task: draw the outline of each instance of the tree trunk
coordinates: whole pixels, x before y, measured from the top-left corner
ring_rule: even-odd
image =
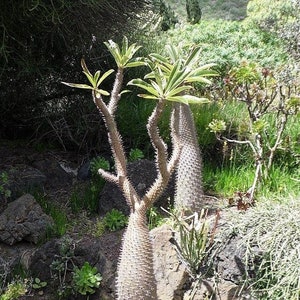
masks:
[[[180,113],[179,128],[180,140],[182,147],[177,169],[176,191],[175,200],[175,207],[180,209],[181,208],[187,209],[193,211],[199,211],[201,208],[201,203],[203,198],[202,177],[202,161],[195,125],[190,107],[185,104],[174,104],[176,105],[180,105]]]
[[[146,224],[146,211],[144,207],[141,207],[130,214],[128,226],[123,238],[123,244],[118,267],[117,290],[117,300],[146,300],[157,299],[156,288],[156,281],[154,276],[153,263],[153,256],[152,245],[149,234],[149,230]]]

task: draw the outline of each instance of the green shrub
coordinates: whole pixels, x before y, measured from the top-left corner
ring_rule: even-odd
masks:
[[[73,282],[76,293],[77,292],[82,295],[86,295],[95,293],[95,288],[99,288],[102,278],[102,276],[98,272],[97,268],[93,267],[87,262],[85,262],[81,268],[76,267],[75,265],[73,276]]]
[[[106,228],[111,231],[115,231],[119,230],[123,228],[127,225],[128,217],[126,216],[120,211],[116,209],[113,209],[107,213],[106,214],[103,219],[103,221],[105,225]]]
[[[268,32],[264,32],[259,29],[245,23],[234,21],[214,20],[212,21],[201,21],[201,23],[196,25],[184,25],[179,28],[168,31],[168,36],[166,36],[166,43],[187,45],[187,50],[192,45],[196,44],[202,46],[202,61],[206,63],[211,62],[216,63],[218,70],[222,76],[233,66],[238,66],[242,60],[247,60],[259,63],[262,67],[278,67],[286,64],[289,56],[284,44],[276,35]]]
[[[26,282],[22,280],[15,280],[8,284],[8,285],[4,293],[5,294],[0,295],[0,300],[10,300],[19,299],[19,297],[25,295],[28,290],[28,287]]]
[[[104,170],[110,170],[110,165],[109,161],[104,158],[100,156],[98,156],[91,159],[90,164],[90,169],[93,176],[98,176],[98,169],[100,169],[100,168]]]
[[[135,149],[131,149],[129,153],[129,161],[132,162],[138,160],[145,158],[144,157],[143,151],[137,148],[133,148]]]

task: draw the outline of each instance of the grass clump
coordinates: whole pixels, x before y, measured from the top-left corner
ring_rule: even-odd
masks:
[[[299,260],[300,262],[300,246],[299,242],[300,238],[300,221],[299,217],[300,211],[300,198],[292,200],[288,199],[281,203],[272,201],[272,209],[270,209],[270,200],[261,201],[256,207],[249,209],[246,213],[234,212],[230,222],[224,227],[231,228],[232,232],[242,237],[241,244],[245,248],[246,258],[245,256],[246,269],[250,270],[254,265],[254,276],[246,273],[246,279],[245,283],[250,287],[256,297],[261,300],[267,300],[290,299],[295,300],[299,299],[300,275]]]
[[[59,205],[52,202],[46,195],[39,191],[34,191],[33,195],[42,208],[45,213],[51,216],[54,222],[54,225],[49,228],[47,234],[48,237],[55,236],[63,236],[66,232],[67,231],[68,219],[66,211],[60,207],[59,206]]]

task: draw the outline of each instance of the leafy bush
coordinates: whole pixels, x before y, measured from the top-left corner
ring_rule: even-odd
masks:
[[[8,284],[8,285],[5,291],[1,296],[0,294],[0,300],[12,300],[19,299],[19,297],[25,295],[28,290],[28,287],[26,282],[22,280],[15,280]]]
[[[287,41],[286,45],[292,55],[295,55],[295,57],[299,58],[299,46],[300,38],[299,34],[300,30],[300,4],[298,0],[293,1],[289,1],[281,0],[277,1],[265,0],[253,0],[249,2],[248,9],[248,22],[251,22],[255,26],[257,25],[261,28],[266,31],[273,32],[282,38]]]
[[[186,45],[188,49],[192,44],[200,45],[202,49],[202,56],[201,60],[206,63],[211,62],[216,63],[218,69],[221,75],[225,75],[228,70],[233,66],[239,65],[241,61],[246,60],[259,63],[263,67],[278,67],[284,65],[287,61],[289,57],[288,53],[281,40],[272,33],[264,32],[259,29],[245,23],[234,21],[215,20],[213,21],[201,21],[201,23],[196,25],[184,25],[178,29],[168,31],[168,36],[166,36],[166,43],[181,44]]]

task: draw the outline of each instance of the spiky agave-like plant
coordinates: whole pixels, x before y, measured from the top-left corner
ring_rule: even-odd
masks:
[[[194,99],[189,95],[189,99],[178,101],[178,99],[166,99],[172,101],[176,101],[175,105],[179,111],[179,134],[182,147],[181,153],[177,168],[176,192],[175,197],[175,208],[179,210],[183,209],[193,211],[200,211],[202,204],[201,200],[204,195],[202,181],[202,159],[195,124],[189,103],[205,103],[207,99],[201,97],[201,101]],[[159,64],[166,76],[171,76],[173,70],[172,65],[177,64],[177,73],[182,75],[178,80],[183,80],[183,84],[189,84],[195,82],[199,82],[209,84],[210,82],[206,77],[218,75],[216,72],[210,69],[214,64],[207,64],[198,66],[201,51],[200,47],[196,47],[185,57],[179,54],[178,48],[171,46],[166,46],[167,58],[156,54],[151,55],[156,64]]]

